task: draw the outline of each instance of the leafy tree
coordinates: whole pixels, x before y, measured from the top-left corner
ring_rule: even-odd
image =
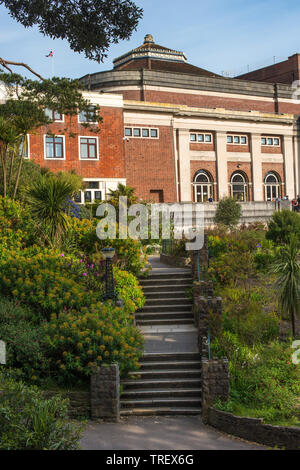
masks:
[[[54,39],[67,39],[72,50],[79,53],[83,52],[87,58],[101,61],[107,56],[106,52],[112,43],[116,43],[120,40],[129,39],[132,33],[136,28],[139,20],[142,16],[143,10],[139,8],[130,0],[6,0],[0,0],[0,5],[3,4],[9,11],[11,16],[27,28],[37,25],[41,33]],[[2,60],[2,64],[8,68],[11,65],[26,65]]]
[[[215,217],[215,222],[218,224],[223,224],[230,227],[233,227],[237,225],[241,216],[241,207],[239,203],[235,199],[227,197],[225,197],[219,201],[216,212]]]
[[[272,267],[272,270],[278,277],[277,283],[279,296],[279,301],[283,312],[289,314],[292,324],[292,331],[294,338],[296,335],[296,315],[300,315],[300,274],[299,251],[299,246],[296,237],[292,235],[288,244],[282,248],[278,258]]]
[[[17,74],[8,74],[0,72],[0,80],[5,86],[5,102],[0,104],[0,160],[3,192],[3,196],[10,195],[12,199],[16,197],[20,181],[27,142],[27,134],[34,133],[40,126],[49,126],[53,121],[45,114],[45,109],[52,109],[70,118],[69,130],[71,127],[71,117],[79,112],[91,112],[91,103],[83,97],[82,92],[84,88],[80,81],[63,78],[56,78],[41,81],[26,79]],[[99,127],[85,122],[83,126],[94,132],[99,132]],[[98,113],[99,107],[95,105],[95,121],[100,122],[101,118]],[[63,134],[69,131],[67,127],[56,132]],[[70,137],[74,137],[75,133],[69,132]]]
[[[31,206],[31,211],[33,216],[42,230],[45,237],[52,245],[61,245],[63,235],[67,232],[69,225],[69,220],[65,210],[66,203],[80,188],[79,180],[72,175],[69,178],[66,173],[62,173],[56,176],[52,175],[41,175],[37,181],[28,189],[28,201]]]
[[[117,208],[119,204],[119,198],[122,197],[127,197],[127,202],[129,207],[130,206],[138,202],[138,198],[135,194],[135,189],[129,186],[124,185],[120,183],[119,182],[117,189],[115,190],[111,190],[110,188],[108,196],[111,204],[112,204]]]
[[[300,217],[298,213],[287,210],[282,210],[274,213],[268,225],[268,231],[266,234],[266,238],[278,244],[286,244],[290,242],[291,236],[295,235],[300,242]]]

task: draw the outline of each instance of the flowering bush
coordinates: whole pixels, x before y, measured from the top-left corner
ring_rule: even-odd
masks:
[[[94,366],[99,366],[103,363],[118,363],[122,374],[137,368],[137,362],[143,351],[143,338],[140,332],[135,328],[122,308],[115,307],[114,303],[110,302],[105,305],[96,305],[90,310],[84,309],[80,312],[73,311],[61,313],[57,316],[52,314],[50,322],[44,325],[47,345],[52,364],[51,368],[56,375],[58,380],[65,382],[77,382],[79,378],[87,378],[91,373]]]

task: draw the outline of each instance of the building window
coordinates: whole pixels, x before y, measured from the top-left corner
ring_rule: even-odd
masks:
[[[158,129],[150,128],[135,128],[125,127],[124,133],[125,137],[144,138],[158,139],[159,137],[159,133]]]
[[[190,142],[207,143],[211,143],[213,142],[213,138],[212,134],[197,133],[191,133],[190,136]]]
[[[103,183],[99,181],[95,180],[96,181],[91,181],[87,182],[87,188],[83,191],[81,191],[74,196],[74,201],[79,204],[84,203],[92,203],[96,202],[101,201],[103,200],[102,195],[103,194],[102,187]],[[100,187],[101,184],[101,189]]]
[[[47,108],[45,111],[46,116],[53,121],[56,121],[63,122],[63,114],[62,114],[58,112]]]
[[[26,159],[30,158],[29,157],[29,135],[26,135],[26,139],[23,138],[25,137],[22,137],[19,148],[19,153],[20,157],[23,153],[23,158]],[[24,145],[25,142],[25,147]]]
[[[132,128],[125,128],[125,137],[131,137],[132,135]]]
[[[45,136],[45,155],[46,159],[64,159],[64,137],[62,136]]]
[[[281,197],[281,182],[279,177],[276,173],[272,172],[269,172],[266,176],[264,181],[265,191],[265,200],[268,201],[273,201],[277,199],[279,197]]]
[[[248,140],[247,136],[243,135],[227,135],[227,144],[234,145],[246,145],[248,144]]]
[[[249,193],[248,188],[249,186],[247,178],[243,173],[234,173],[231,178],[230,184],[231,186],[231,197],[241,202],[247,202],[249,199]]]
[[[95,123],[97,122],[96,115],[96,110],[94,106],[93,106],[87,111],[82,111],[79,115],[79,123]]]
[[[98,138],[96,137],[90,138],[92,137],[79,137],[79,147],[80,149],[79,158],[85,160],[97,160],[98,158]]]
[[[195,201],[199,203],[203,203],[208,202],[208,201],[213,199],[213,180],[211,176],[205,171],[201,170],[196,173],[196,174],[194,178],[193,185],[194,187]]]
[[[280,145],[280,137],[262,137],[261,140],[261,145],[264,146],[272,146],[279,147]]]

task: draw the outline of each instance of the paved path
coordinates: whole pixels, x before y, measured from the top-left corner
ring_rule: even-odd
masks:
[[[203,425],[200,417],[196,416],[180,416],[178,417],[134,417],[122,418],[121,423],[102,423],[104,424],[93,423],[89,423],[81,443],[82,450],[262,450],[266,449],[265,447],[243,441],[220,433],[209,427]]]

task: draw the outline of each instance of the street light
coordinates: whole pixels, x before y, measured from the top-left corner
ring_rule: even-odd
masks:
[[[116,300],[117,298],[114,287],[113,269],[112,260],[115,254],[115,250],[114,248],[106,247],[101,250],[101,252],[106,261],[106,270],[105,283],[106,287],[105,296],[105,300],[111,299],[112,300]]]

